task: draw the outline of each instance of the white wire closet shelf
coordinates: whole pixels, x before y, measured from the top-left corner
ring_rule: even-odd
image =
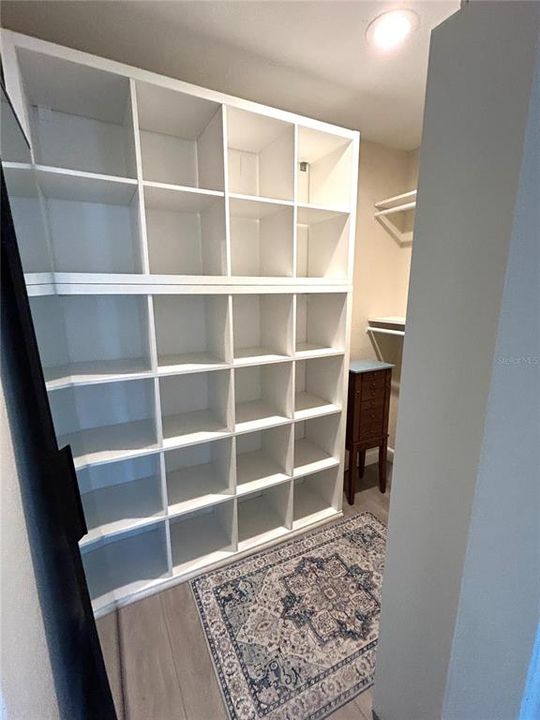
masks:
[[[58,442],[72,447],[89,532],[80,545],[95,613],[99,615],[214,566],[340,515],[352,274],[359,137],[357,133],[3,30],[3,66],[7,84],[32,143],[33,162],[5,162],[38,341]],[[38,219],[45,217],[47,233],[36,233]]]
[[[374,317],[369,319],[366,331],[368,333],[387,335],[391,335],[400,337],[404,337],[405,333],[405,327],[406,321],[405,317],[399,316],[388,316],[384,317]]]
[[[375,218],[400,245],[412,242],[413,238],[413,228],[407,222],[407,214],[416,208],[417,189],[410,191],[375,203],[376,212],[374,214]]]

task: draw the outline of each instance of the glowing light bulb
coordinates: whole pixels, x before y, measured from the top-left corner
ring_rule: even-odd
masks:
[[[366,32],[367,39],[372,45],[385,52],[388,52],[400,46],[413,31],[418,27],[419,21],[418,15],[414,12],[410,10],[392,10],[381,15],[374,19],[369,25]]]

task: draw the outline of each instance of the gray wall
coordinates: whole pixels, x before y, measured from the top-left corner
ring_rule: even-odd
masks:
[[[460,596],[469,597],[462,583],[469,538],[473,502],[478,482],[489,473],[483,446],[510,464],[525,451],[523,446],[497,445],[493,440],[494,428],[486,424],[486,412],[495,410],[497,376],[496,343],[501,311],[515,323],[520,322],[519,305],[507,306],[503,295],[533,73],[540,4],[473,2],[440,26],[432,36],[411,277],[394,470],[380,638],[375,686],[375,709],[381,720],[438,720],[445,716],[444,701],[455,631],[472,635],[471,618],[458,616]],[[449,686],[447,708],[456,707],[452,720],[494,720],[502,715],[456,714],[469,709],[453,705],[462,690],[463,677],[453,676],[458,684]],[[475,522],[485,509],[475,505],[471,541],[469,562],[481,566],[494,560],[476,547],[485,534]],[[514,625],[523,621],[523,637],[527,634],[530,620],[513,616],[502,631],[506,643],[523,642]],[[524,537],[510,534],[508,552],[518,553]],[[506,682],[522,686],[521,667],[506,675]],[[505,516],[506,497],[498,493],[498,524]],[[506,392],[519,389],[519,380],[508,373]],[[457,639],[454,652],[477,653],[474,644],[459,649]],[[485,679],[482,669],[473,679],[475,692]],[[494,653],[502,640],[487,632]],[[498,560],[503,585],[505,565]],[[500,532],[500,524],[495,530],[489,517],[490,532]],[[505,477],[510,488],[517,478]],[[535,501],[523,494],[522,503]]]
[[[37,589],[19,483],[19,469],[16,464],[14,443],[6,409],[3,382],[0,388],[0,421],[1,443],[0,467],[1,479],[1,512],[0,516],[1,536],[1,664],[2,668],[1,693],[7,719],[14,720],[54,720],[60,717]]]

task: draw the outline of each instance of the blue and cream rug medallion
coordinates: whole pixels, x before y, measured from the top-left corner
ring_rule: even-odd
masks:
[[[320,720],[371,685],[373,680],[375,650],[377,641],[386,531],[385,526],[369,513],[362,513],[273,548],[256,554],[193,580],[191,584],[229,715],[234,720]]]

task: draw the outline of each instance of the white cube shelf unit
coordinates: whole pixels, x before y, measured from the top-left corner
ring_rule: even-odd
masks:
[[[343,356],[313,358],[295,362],[295,382],[294,419],[301,420],[336,412],[341,409],[345,400],[342,394],[343,380]]]
[[[267,107],[3,30],[2,59],[8,89],[32,145],[32,162],[4,162],[38,342],[59,444],[71,443],[89,532],[80,544],[95,612],[101,614],[245,553],[288,537],[341,514],[345,421],[359,133]],[[45,238],[38,231],[43,218],[48,232]]]
[[[285,425],[236,436],[236,494],[240,496],[280,483],[289,479],[291,475],[292,453],[292,425]]]
[[[234,494],[234,461],[231,436],[221,440],[193,445],[168,451],[165,456],[166,487],[170,514],[181,514],[209,505],[215,504]]]
[[[80,470],[78,476],[83,506],[87,525],[89,531],[82,542],[84,546],[97,540],[103,535],[111,536],[132,529],[153,523],[156,518],[165,516],[159,453],[100,465],[92,465]]]
[[[258,200],[233,198],[229,201],[232,276],[263,277],[293,277],[293,224],[294,209],[292,203],[273,202]]]
[[[296,240],[296,276],[300,278],[321,278],[346,280],[349,269],[349,251],[350,217],[349,213],[308,206],[299,205],[297,209]]]
[[[331,414],[302,421],[297,421],[294,426],[294,448],[293,473],[294,477],[298,477],[339,465],[340,459],[340,414]]]
[[[226,274],[225,222],[225,206],[223,197],[219,193],[209,192],[197,192],[191,189],[144,184],[144,189],[149,267],[150,273],[159,274],[209,276]]]
[[[49,390],[67,386],[91,384],[113,378],[117,380],[151,376],[152,364],[150,356],[149,311],[147,298],[134,295],[46,295],[32,297],[30,302],[45,378]]]
[[[230,305],[228,297],[224,295],[156,295],[153,300],[157,348],[157,363],[160,374],[167,374],[203,370],[209,370],[227,366],[231,361],[230,326]]]
[[[234,370],[235,388],[235,429],[238,433],[253,431],[285,423],[292,417],[292,363],[255,365]]]
[[[248,549],[282,536],[292,529],[292,484],[287,482],[242,497],[237,501],[238,511],[238,547],[240,551]]]
[[[235,366],[258,363],[279,361],[293,355],[292,331],[293,325],[293,308],[292,295],[284,294],[269,294],[265,295],[240,294],[233,297],[233,354]]]
[[[345,347],[345,318],[347,303],[347,294],[313,294],[296,295],[295,332],[295,357],[300,358],[319,357],[323,355],[343,354]]]
[[[316,522],[333,516],[339,504],[342,491],[338,477],[338,468],[334,467],[321,472],[296,479],[294,483],[293,529],[299,529],[311,525]]]

